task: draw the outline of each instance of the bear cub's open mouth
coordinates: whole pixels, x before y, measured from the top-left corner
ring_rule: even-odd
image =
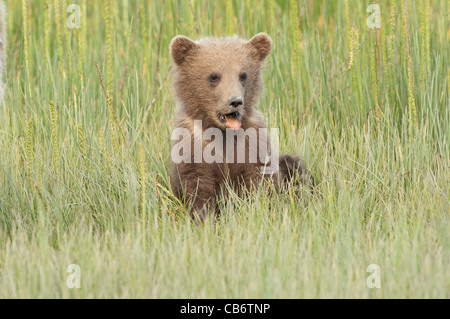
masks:
[[[227,114],[223,114],[219,116],[220,121],[224,123],[226,123],[226,127],[231,129],[236,130],[240,129],[242,127],[242,123],[241,121],[239,112],[234,112]]]

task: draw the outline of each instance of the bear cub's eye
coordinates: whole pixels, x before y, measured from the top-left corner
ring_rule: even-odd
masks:
[[[214,73],[210,74],[208,78],[210,82],[214,83],[219,81],[220,79],[219,75],[215,74],[217,73]]]
[[[247,78],[247,73],[242,73],[240,76],[240,81],[244,83],[246,82]]]

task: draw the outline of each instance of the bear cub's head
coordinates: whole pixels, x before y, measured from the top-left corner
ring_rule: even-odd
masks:
[[[228,128],[236,130],[243,126],[251,115],[262,89],[261,72],[265,60],[272,48],[272,41],[269,35],[260,33],[248,41],[233,37],[218,39],[214,38],[202,40],[195,42],[184,36],[178,36],[173,39],[170,46],[171,55],[174,63],[175,81],[174,79],[175,92],[180,102],[186,116],[194,120],[203,120],[203,127],[216,127],[224,130]]]

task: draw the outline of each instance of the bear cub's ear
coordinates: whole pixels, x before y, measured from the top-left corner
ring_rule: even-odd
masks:
[[[272,40],[270,36],[268,34],[264,33],[259,33],[256,35],[251,39],[247,42],[247,45],[250,49],[250,53],[253,57],[259,61],[263,61],[268,56],[271,51],[272,47]]]
[[[183,36],[176,36],[176,37],[172,39],[170,46],[170,50],[173,61],[179,66],[184,62],[186,58],[197,46],[197,44],[193,41],[187,37]]]

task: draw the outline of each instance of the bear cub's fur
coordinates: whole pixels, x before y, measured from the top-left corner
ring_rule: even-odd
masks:
[[[266,33],[260,33],[248,41],[233,37],[219,39],[211,38],[195,42],[185,36],[177,36],[172,41],[170,47],[174,70],[174,87],[179,106],[176,116],[176,127],[186,129],[194,136],[194,121],[202,120],[202,132],[210,128],[218,128],[225,134],[227,128],[235,130],[241,128],[245,130],[252,128],[256,129],[265,128],[263,116],[255,108],[262,90],[262,70],[265,60],[272,48],[272,39]],[[194,163],[193,153],[191,163],[173,163],[171,181],[172,190],[179,199],[184,200],[190,205],[193,217],[203,220],[209,213],[217,213],[217,197],[226,191],[225,184],[231,185],[239,194],[243,194],[242,190],[249,190],[260,185],[261,179],[271,179],[278,189],[283,189],[287,186],[302,184],[312,190],[315,181],[298,158],[288,155],[280,156],[278,172],[269,176],[261,174],[261,167],[265,165],[259,161],[255,163],[246,162],[242,163],[206,163]],[[248,151],[248,139],[245,146]]]

